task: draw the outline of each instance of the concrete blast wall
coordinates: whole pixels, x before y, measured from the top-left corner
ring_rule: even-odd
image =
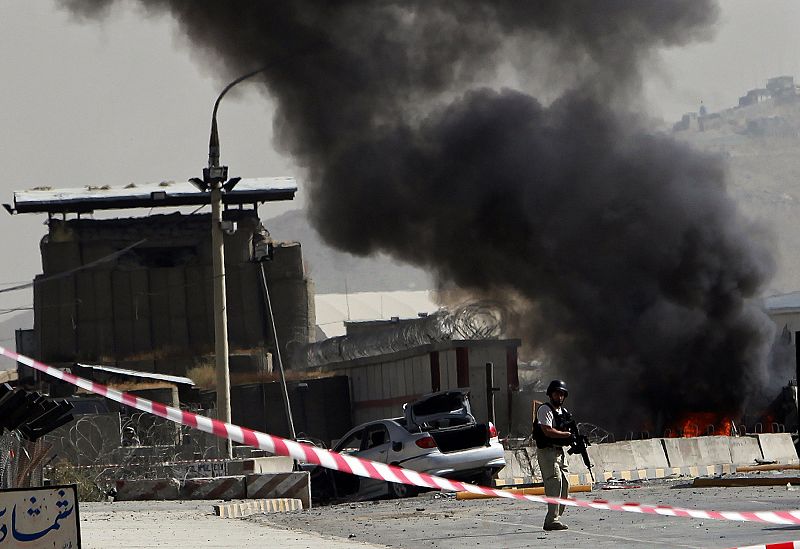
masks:
[[[782,464],[796,464],[799,462],[797,453],[790,434],[781,433],[779,434],[757,434],[758,442],[764,460],[771,461],[775,461]]]
[[[798,463],[798,456],[790,434],[783,433],[738,437],[712,436],[707,437],[651,439],[592,445],[588,449],[595,479],[599,481],[615,478],[638,480],[667,477],[672,475],[703,476],[734,472],[737,465],[755,464],[757,460],[766,460],[789,464]],[[538,471],[538,469],[518,462],[523,455],[526,460],[535,460],[535,455],[530,452],[522,454],[518,451],[506,452],[507,467],[500,472],[498,485],[541,481],[541,476],[518,481],[518,473],[526,471]],[[579,456],[571,455],[569,459],[570,471],[578,482],[585,482],[587,470]]]

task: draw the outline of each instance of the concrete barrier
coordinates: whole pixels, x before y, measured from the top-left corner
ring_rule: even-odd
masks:
[[[670,468],[665,472],[669,475],[697,476],[713,476],[723,474],[729,474],[736,471],[732,461],[730,446],[730,437],[722,436],[707,436],[692,438],[661,438]]]
[[[699,477],[734,473],[736,463],[750,463],[762,456],[758,440],[753,437],[706,436],[691,438],[651,439],[598,444],[589,446],[588,451],[596,482],[616,478],[628,480],[644,480],[678,475]],[[542,482],[533,447],[505,452],[507,467],[501,470],[495,483],[498,487]],[[580,455],[568,455],[570,482],[576,484],[584,484],[592,482]],[[789,448],[783,448],[780,453],[785,454],[784,463],[791,458],[797,460],[797,454],[787,454]],[[764,439],[774,446],[772,439]]]
[[[589,448],[589,452],[595,466],[595,475],[598,480],[607,480],[611,478],[619,478],[627,480],[642,480],[656,478],[663,478],[672,474],[663,446],[660,439],[645,439],[598,445]]]
[[[513,450],[505,450],[503,455],[507,465],[499,471],[495,479],[495,486],[507,486],[527,484],[531,484],[541,482],[541,476],[538,469],[538,464],[536,456],[536,451],[534,447],[523,447]]]
[[[659,439],[649,439],[645,440],[625,441],[600,444],[589,447],[589,454],[595,468],[594,472],[596,480],[601,481],[617,478],[628,480],[643,480],[653,478],[663,478],[671,473],[667,468],[667,459]]]
[[[701,464],[701,455],[696,438],[666,438],[661,439],[670,468],[678,468],[692,466],[696,466]]]
[[[243,475],[251,473],[275,473],[292,472],[294,469],[294,459],[284,456],[270,456],[268,457],[256,457],[250,458],[237,462],[230,462],[228,466],[228,473],[232,475]]]
[[[249,516],[255,514],[262,514],[278,512],[289,512],[303,509],[303,505],[300,499],[282,498],[264,499],[233,503],[214,505],[213,508],[216,515],[225,518],[236,518]]]
[[[527,463],[527,449],[523,448],[518,450],[504,450],[505,467],[498,472],[498,478],[517,478],[525,476],[532,476],[531,473],[530,468]],[[520,459],[519,454],[523,454],[524,458]]]
[[[773,434],[757,434],[758,441],[764,460],[787,464],[795,464],[800,462],[797,452],[790,434],[786,433],[777,433]]]
[[[581,456],[568,454],[568,465],[570,474],[569,479],[571,485],[591,485],[593,481],[588,469],[585,465]],[[594,476],[594,481],[598,481],[602,480],[602,470],[597,467],[590,454],[590,461],[593,467],[592,472]]]
[[[291,472],[285,473],[247,474],[245,478],[246,488],[246,495],[247,499],[296,498],[301,500],[305,509],[311,509],[310,472]]]
[[[669,465],[665,451],[660,439],[648,439],[642,440],[629,441],[636,469],[639,470],[667,468]]]
[[[718,464],[731,464],[730,448],[727,437],[721,436],[706,436],[690,438],[669,438],[661,439],[663,444],[669,465],[671,468],[700,466]]]
[[[226,477],[198,478],[185,480],[180,489],[180,499],[209,500],[221,499],[223,500],[242,499],[246,498],[245,482],[245,476],[230,476]]]
[[[115,501],[135,501],[158,500],[178,500],[180,483],[177,479],[172,478],[170,479],[146,480],[116,480],[116,488]]]
[[[663,478],[674,473],[670,468],[665,451],[660,439],[648,439],[644,440],[629,440],[604,444],[599,444],[589,447],[589,455],[595,467],[595,478],[600,481],[616,478],[628,480],[642,480],[656,478]]]
[[[635,440],[609,444],[602,444],[588,448],[597,468],[596,475],[600,481],[615,478],[629,480],[642,480],[666,477],[676,475],[703,476],[734,472],[727,437],[701,437],[695,438]]]
[[[732,437],[724,436],[705,436],[701,437],[697,437],[698,448],[700,452],[701,460],[697,465],[707,465],[730,464],[732,463],[729,439]]]
[[[636,470],[637,467],[630,441],[620,441],[622,442],[607,443],[590,446],[588,450],[591,460],[598,470],[603,472],[604,476],[610,478],[618,472],[623,471]]]
[[[582,475],[584,474],[588,474],[589,471],[585,464],[584,465],[583,458],[578,454],[567,454],[567,460],[569,468],[570,473]],[[590,461],[593,467],[593,470],[597,470],[596,464],[592,461],[590,455]]]
[[[763,455],[761,451],[757,437],[751,436],[743,436],[739,437],[728,437],[728,441],[731,455],[731,460],[734,465],[741,465],[754,464],[759,460],[763,459]]]

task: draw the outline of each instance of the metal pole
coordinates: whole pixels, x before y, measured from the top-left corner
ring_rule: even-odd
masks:
[[[221,182],[217,182],[211,191],[212,221],[212,249],[215,337],[217,409],[218,420],[231,423],[230,384],[228,342],[224,248],[224,235],[221,227],[222,215],[222,201]],[[224,441],[223,457],[232,458],[232,445],[230,439]]]
[[[195,178],[189,180],[203,191],[210,191],[210,198],[212,209],[212,251],[213,273],[215,340],[217,407],[218,420],[231,423],[230,388],[228,334],[227,326],[224,251],[224,237],[221,225],[222,219],[222,189],[231,190],[240,178],[234,178],[224,183],[227,178],[227,166],[219,166],[220,148],[216,116],[221,100],[230,89],[240,82],[257,74],[267,67],[262,68],[243,75],[228,84],[216,99],[212,114],[209,142],[208,168],[203,170],[203,180]],[[230,440],[224,440],[223,457],[233,458],[232,445]]]
[[[795,356],[796,361],[795,376],[795,387],[794,389],[795,405],[798,416],[798,422],[800,425],[800,331],[795,331],[794,334]]]
[[[273,311],[268,287],[266,274],[263,261],[260,265],[261,280],[265,298],[265,302],[275,343],[276,357],[280,375],[283,401],[291,439],[296,441],[296,434],[289,399],[285,375],[280,352],[280,346],[277,333],[275,326]]]
[[[494,393],[499,389],[494,388],[493,367],[493,363],[487,362],[485,365],[486,393],[487,403],[487,418],[489,422],[495,423],[495,397]]]

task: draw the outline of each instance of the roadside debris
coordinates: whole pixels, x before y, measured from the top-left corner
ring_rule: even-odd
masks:
[[[772,471],[800,470],[800,464],[778,464],[773,462],[769,464],[763,464],[752,466],[737,466],[736,471],[739,472],[749,472]]]
[[[545,495],[544,486],[536,487],[510,489],[502,489],[505,491],[516,494],[529,495]],[[459,500],[486,499],[492,499],[500,496],[492,496],[481,494],[477,494],[466,491],[456,493],[456,499]],[[590,492],[593,486],[586,484],[581,485],[575,485],[570,487],[570,493],[585,492]]]
[[[738,487],[771,486],[800,485],[800,477],[781,478],[777,477],[767,477],[763,478],[695,478],[691,487]]]
[[[620,479],[611,478],[606,481],[605,485],[601,486],[601,490],[615,490],[624,489],[641,488],[642,485],[630,480]]]

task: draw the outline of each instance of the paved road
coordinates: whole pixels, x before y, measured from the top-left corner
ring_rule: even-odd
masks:
[[[319,548],[344,549],[369,549],[374,546],[353,541],[334,538],[327,535],[273,527],[268,524],[236,519],[219,518],[211,513],[213,502],[149,502],[83,503],[79,505],[82,545],[84,549],[141,548],[258,548],[279,547],[283,549],[315,549]]]
[[[394,547],[459,549],[482,546],[515,548],[545,546],[564,548],[663,547],[704,548],[723,548],[772,542],[800,540],[800,526],[779,526],[654,516],[586,509],[568,509],[565,519],[571,529],[563,532],[542,532],[541,526],[545,510],[541,504],[494,500],[460,501],[431,492],[411,499],[334,505],[290,514],[249,517],[247,522],[292,528],[308,532],[320,532],[342,538]],[[600,491],[590,494],[579,494],[586,499],[601,498],[619,502],[631,501],[705,509],[730,510],[767,510],[800,508],[800,492],[787,491],[786,487],[752,488],[715,488],[699,489],[679,487],[678,483],[659,482],[636,489]]]

